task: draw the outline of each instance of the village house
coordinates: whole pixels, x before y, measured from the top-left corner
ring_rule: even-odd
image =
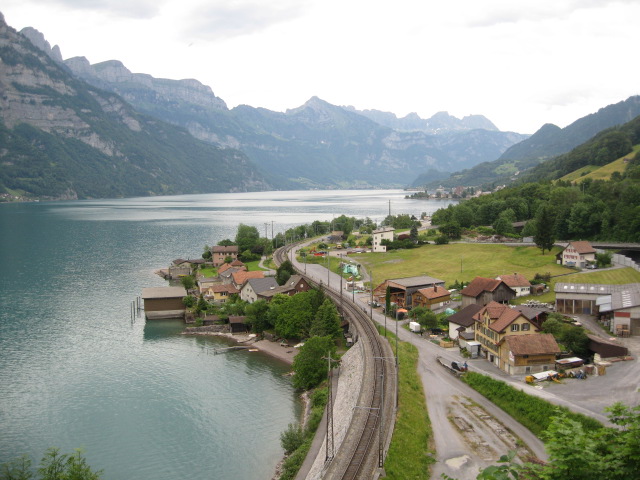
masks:
[[[258,294],[258,298],[263,299],[270,302],[276,294],[282,294],[292,296],[298,293],[308,291],[311,287],[302,275],[292,275],[283,285],[274,287],[276,288],[263,291]]]
[[[225,246],[218,245],[211,247],[213,267],[218,267],[225,263],[225,260],[229,257],[235,260],[238,258],[238,246]]]
[[[482,305],[486,305],[491,302],[507,303],[516,297],[516,292],[507,285],[505,281],[482,277],[476,277],[471,283],[461,290],[462,304],[463,308],[474,303]]]
[[[231,284],[233,281],[233,274],[240,271],[247,271],[246,267],[231,267],[230,264],[225,264],[218,269],[218,277],[222,283],[227,284]],[[230,266],[224,269],[225,265],[229,265]]]
[[[372,231],[372,252],[386,252],[386,246],[381,244],[383,240],[393,241],[394,237],[394,229],[390,227],[383,227],[383,228]]]
[[[531,284],[527,278],[520,274],[515,273],[512,275],[503,275],[496,277],[497,280],[501,280],[509,287],[516,292],[516,297],[530,295],[531,291]]]
[[[570,266],[580,268],[584,268],[590,264],[595,263],[596,259],[595,257],[596,251],[588,241],[571,241],[557,256],[557,263],[566,266]]]
[[[232,284],[223,284],[217,283],[208,287],[203,293],[204,298],[215,303],[226,303],[232,294],[233,295],[241,292]]]
[[[196,282],[198,287],[199,293],[204,295],[209,288],[215,285],[219,285],[220,281],[218,277],[200,277]]]
[[[537,326],[533,323],[521,312],[506,305],[493,301],[482,308],[474,317],[476,322],[475,329],[475,340],[481,344],[480,350],[482,355],[489,361],[505,372],[512,374],[516,372],[525,373],[535,373],[547,370],[555,365],[555,354],[560,352],[553,336],[545,339],[532,338],[543,334],[537,333]],[[512,336],[531,337],[516,341],[507,340]]]
[[[252,271],[248,271],[243,270],[235,272],[231,274],[232,279],[231,283],[236,289],[240,291],[244,285],[249,279],[254,278],[264,278],[264,271],[260,270]]]
[[[472,304],[447,317],[449,324],[448,336],[453,340],[458,339],[461,334],[466,333],[471,334],[470,339],[475,340],[475,331],[474,333],[475,321],[474,317],[484,306],[477,304]]]
[[[417,276],[411,277],[393,279],[389,279],[377,286],[374,290],[373,295],[375,300],[383,305],[386,300],[386,294],[387,286],[390,287],[391,302],[402,308],[413,308],[413,294],[419,290],[436,286],[444,288],[445,282],[439,279],[427,276]]]
[[[265,291],[271,290],[277,288],[278,284],[274,277],[265,277],[261,278],[252,278],[247,280],[240,292],[241,299],[249,303],[253,303],[259,298],[259,294]]]
[[[433,310],[438,310],[442,308],[451,301],[451,296],[449,290],[441,286],[433,286],[416,291],[413,295],[413,308],[421,306]]]
[[[502,352],[506,355],[501,359],[501,363],[506,366],[503,368],[508,374],[513,375],[535,373],[546,371],[555,368],[556,357],[560,352],[559,347],[552,334],[542,334],[516,335],[505,336],[505,347]]]

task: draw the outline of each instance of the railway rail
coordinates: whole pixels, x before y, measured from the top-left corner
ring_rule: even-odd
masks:
[[[363,343],[363,356],[364,374],[358,399],[358,405],[355,409],[346,435],[331,463],[326,469],[323,478],[346,480],[373,478],[375,470],[382,467],[390,432],[393,426],[395,403],[395,383],[397,379],[397,365],[387,342],[382,340],[373,321],[354,302],[332,289],[324,287],[325,294],[331,298],[358,333],[358,341]],[[286,260],[290,249],[295,247],[291,246],[279,248],[274,254],[274,261],[279,265]],[[318,284],[312,278],[306,278],[312,284]]]

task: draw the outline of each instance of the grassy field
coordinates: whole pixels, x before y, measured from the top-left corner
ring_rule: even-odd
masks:
[[[556,275],[567,273],[572,270],[556,264],[555,256],[561,249],[555,246],[550,253],[541,254],[541,250],[536,247],[520,246],[510,246],[494,244],[453,243],[446,245],[429,244],[415,249],[394,251],[386,253],[372,253],[349,256],[366,266],[368,272],[372,270],[375,284],[382,283],[383,279],[426,275],[444,280],[447,285],[454,283],[456,280],[468,282],[479,276],[494,278],[499,275],[518,273],[532,280],[536,273]]]
[[[430,478],[430,466],[434,461],[435,455],[430,446],[432,439],[431,425],[426,408],[426,402],[421,380],[417,371],[418,353],[417,348],[408,342],[399,342],[399,406],[392,438],[384,465],[386,475],[385,479],[405,479],[426,480]],[[394,334],[388,330],[387,337],[392,344],[395,340]],[[385,329],[379,327],[379,332]]]
[[[616,171],[622,173],[623,173],[626,168],[626,161],[634,156],[640,149],[640,145],[635,145],[631,153],[604,166],[598,166],[588,165],[568,174],[561,178],[561,180],[575,182],[579,182],[586,179],[597,180],[608,180],[611,178],[611,174]]]

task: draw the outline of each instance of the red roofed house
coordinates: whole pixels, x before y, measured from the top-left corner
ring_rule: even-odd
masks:
[[[520,274],[516,273],[512,275],[502,275],[495,278],[498,280],[502,280],[508,286],[515,291],[517,297],[522,296],[529,295],[531,292],[531,284],[527,278]]]
[[[435,310],[450,302],[451,299],[449,290],[441,286],[434,285],[433,287],[424,288],[417,291],[413,294],[413,308],[420,306],[433,310]]]
[[[581,268],[585,268],[587,265],[596,261],[595,255],[596,251],[588,241],[572,241],[565,248],[558,256],[558,263],[567,266],[571,266]]]
[[[511,336],[526,337],[540,337],[536,325],[532,322],[521,312],[506,305],[492,301],[480,310],[474,317],[476,322],[475,331],[475,340],[481,344],[481,354],[485,355],[487,360],[506,372],[511,374],[522,373],[535,373],[553,368],[555,364],[555,354],[560,352],[555,341],[527,338],[523,340],[515,341],[508,340]],[[519,357],[517,363],[515,357]]]
[[[237,271],[232,274],[232,284],[236,289],[241,290],[244,285],[248,279],[253,278],[264,278],[264,271],[260,270],[252,271],[247,271],[241,270],[243,271]]]
[[[474,303],[483,305],[487,305],[489,302],[493,302],[507,303],[511,300],[516,297],[516,292],[507,285],[505,281],[481,277],[476,277],[471,283],[461,290],[463,308]]]

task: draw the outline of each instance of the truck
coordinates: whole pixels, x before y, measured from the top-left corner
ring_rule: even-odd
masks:
[[[420,324],[417,322],[411,321],[409,324],[410,331],[414,333],[420,333],[422,329]]]

